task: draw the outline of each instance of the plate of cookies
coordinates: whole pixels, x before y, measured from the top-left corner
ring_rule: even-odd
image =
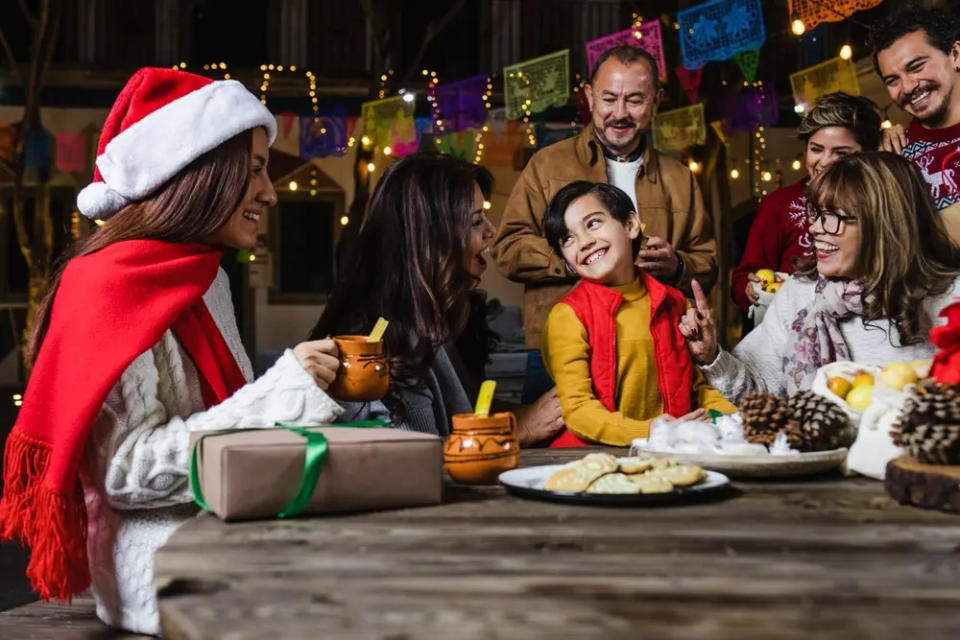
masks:
[[[498,479],[512,494],[554,501],[586,504],[640,506],[687,501],[720,493],[730,485],[729,479],[721,473],[706,470],[696,465],[679,463],[668,459],[639,456],[619,457],[604,453],[591,453],[580,459],[566,464],[546,465],[515,469],[502,473]]]

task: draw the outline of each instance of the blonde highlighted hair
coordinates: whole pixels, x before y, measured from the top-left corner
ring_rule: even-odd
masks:
[[[918,310],[926,298],[947,293],[960,273],[960,250],[953,245],[926,185],[916,166],[908,160],[890,152],[864,152],[842,158],[808,184],[806,195],[809,202],[856,217],[860,232],[860,243],[855,268],[864,282],[863,301],[863,319],[865,323],[887,318],[899,333],[901,345],[923,343],[930,327],[922,324]],[[802,271],[801,275],[816,277],[816,262]]]
[[[806,142],[818,130],[828,127],[842,127],[848,129],[863,151],[875,151],[879,148],[881,140],[881,117],[876,104],[866,97],[850,95],[842,91],[823,95],[811,110],[804,115],[798,128],[798,138]]]

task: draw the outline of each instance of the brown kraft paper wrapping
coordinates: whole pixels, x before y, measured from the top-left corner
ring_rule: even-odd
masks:
[[[303,514],[357,511],[440,504],[442,494],[442,439],[436,436],[387,428],[316,427],[309,430],[322,432],[328,440],[329,449],[312,497]],[[200,485],[209,508],[224,520],[235,520],[276,517],[296,494],[303,478],[306,441],[303,436],[280,427],[210,434],[201,442],[198,458]],[[191,447],[205,432],[191,433]]]

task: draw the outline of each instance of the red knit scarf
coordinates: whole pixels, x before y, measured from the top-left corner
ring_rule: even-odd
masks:
[[[78,257],[68,263],[55,296],[49,326],[33,368],[16,424],[7,441],[3,464],[4,492],[0,504],[0,539],[17,539],[32,549],[27,575],[43,599],[67,600],[89,586],[90,576],[86,551],[86,513],[79,475],[80,461],[88,436],[108,393],[134,359],[157,343],[166,329],[172,329],[193,360],[202,381],[204,399],[208,406],[227,398],[246,381],[202,299],[215,278],[221,253],[207,245],[138,240],[118,242],[90,255]]]

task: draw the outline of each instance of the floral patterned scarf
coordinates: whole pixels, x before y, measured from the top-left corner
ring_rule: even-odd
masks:
[[[810,388],[817,371],[822,365],[837,361],[850,359],[849,349],[840,331],[839,322],[848,317],[862,314],[863,307],[862,302],[863,284],[860,280],[830,279],[820,276],[816,284],[814,302],[800,310],[791,327],[795,337],[791,355],[782,359],[782,367],[787,379],[787,389],[789,393]]]

